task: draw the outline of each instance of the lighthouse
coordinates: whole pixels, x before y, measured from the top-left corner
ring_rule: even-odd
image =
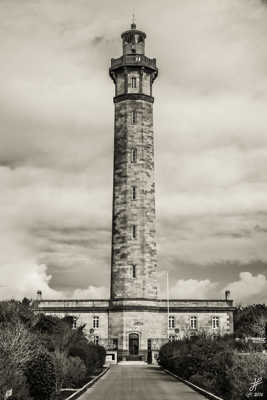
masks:
[[[116,59],[111,59],[111,66],[109,72],[115,86],[114,107],[114,157],[113,190],[112,239],[111,260],[111,300],[132,299],[156,299],[158,295],[157,280],[157,257],[156,242],[154,156],[153,105],[154,99],[152,90],[154,82],[158,74],[155,58],[148,58],[145,54],[145,44],[146,34],[136,28],[136,24],[132,22],[131,29],[122,33],[122,56]]]

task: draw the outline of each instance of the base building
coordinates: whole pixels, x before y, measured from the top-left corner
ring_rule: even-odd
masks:
[[[104,345],[111,358],[121,360],[138,360],[153,361],[156,357],[160,346],[169,340],[179,339],[186,335],[195,335],[203,331],[214,336],[233,332],[233,301],[228,299],[227,293],[225,299],[209,300],[168,300],[159,298],[155,219],[154,141],[153,128],[153,99],[152,91],[153,83],[159,74],[155,59],[148,58],[145,54],[145,33],[136,29],[134,22],[130,29],[122,34],[123,55],[119,58],[111,60],[110,74],[115,86],[114,157],[111,277],[111,300],[45,300],[39,299],[36,303],[36,311],[60,316],[71,315],[75,324],[85,324],[89,338],[95,342]]]

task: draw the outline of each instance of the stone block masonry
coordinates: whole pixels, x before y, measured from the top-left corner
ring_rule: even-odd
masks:
[[[157,298],[157,293],[156,277],[157,259],[156,249],[155,210],[154,156],[153,131],[153,118],[152,103],[142,100],[125,100],[115,104],[115,129],[114,154],[113,214],[112,253],[111,298]],[[133,275],[133,266],[136,272]]]

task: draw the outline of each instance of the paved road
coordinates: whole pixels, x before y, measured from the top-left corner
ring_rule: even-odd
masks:
[[[115,365],[91,388],[86,393],[80,397],[80,400],[204,400],[205,398],[174,378],[166,374],[158,368],[146,365],[142,366],[125,366]]]

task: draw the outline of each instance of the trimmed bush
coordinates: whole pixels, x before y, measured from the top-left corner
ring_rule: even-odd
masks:
[[[65,366],[65,373],[64,377],[63,386],[66,388],[79,388],[83,386],[87,381],[86,377],[87,375],[86,367],[83,361],[78,357],[69,357]]]
[[[94,374],[95,372],[103,367],[105,361],[105,357],[106,353],[104,348],[102,346],[96,345],[92,343],[88,343],[87,339],[83,335],[78,339],[77,337],[77,342],[72,344],[69,351],[69,356],[75,357],[79,357],[84,363],[86,367],[87,372],[88,376]]]
[[[25,375],[27,379],[28,384],[31,397],[35,400],[50,400],[55,391],[56,380],[55,373],[54,365],[50,355],[46,352],[38,353],[38,356],[31,360],[26,366],[25,371]]]

